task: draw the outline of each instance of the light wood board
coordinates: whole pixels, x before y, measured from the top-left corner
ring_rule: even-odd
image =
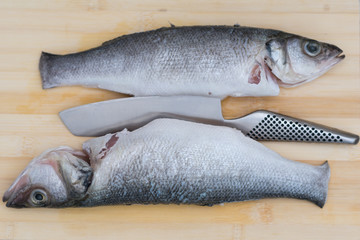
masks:
[[[176,25],[230,25],[235,24],[278,29],[336,44],[343,49],[346,55],[345,60],[319,79],[294,89],[281,89],[281,96],[262,98],[228,98],[223,101],[223,113],[227,118],[237,117],[259,108],[278,112],[328,125],[355,133],[360,135],[359,24],[359,3],[355,0],[299,0],[295,1],[281,0],[263,1],[219,0],[199,1],[183,0],[175,1],[125,0],[121,1],[109,0],[32,0],[1,0],[0,8],[0,195],[4,192],[32,158],[48,148],[60,145],[68,145],[79,148],[86,138],[72,136],[62,124],[56,113],[67,108],[98,101],[126,96],[101,90],[78,87],[66,87],[42,91],[38,67],[38,60],[42,50],[61,54],[88,49],[119,35],[169,26],[169,22]],[[156,206],[117,206],[82,209],[9,209],[0,203],[0,239],[199,239],[234,239],[238,240],[271,239],[360,239],[360,145],[345,145],[267,142],[265,145],[290,159],[316,164],[329,159],[332,173],[327,204],[321,209],[309,202],[291,199],[272,199],[228,204],[212,207],[160,205]]]

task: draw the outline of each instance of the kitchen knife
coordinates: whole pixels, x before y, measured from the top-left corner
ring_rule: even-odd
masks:
[[[133,130],[143,126],[153,120],[159,118],[173,118],[210,124],[227,126],[236,128],[240,130],[246,135],[256,140],[285,141],[316,142],[357,144],[359,140],[359,136],[340,130],[315,123],[295,118],[264,110],[259,110],[239,118],[228,120],[223,118],[221,108],[221,100],[216,98],[203,97],[197,96],[156,96],[152,97],[137,97],[125,98],[93,103],[72,108],[63,111],[59,113],[61,119],[70,132],[78,136],[100,136],[105,134],[119,131],[125,128],[129,130]]]

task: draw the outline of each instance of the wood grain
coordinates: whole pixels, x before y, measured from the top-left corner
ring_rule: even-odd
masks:
[[[282,89],[279,97],[250,98],[228,98],[223,101],[223,115],[228,118],[238,117],[257,109],[266,109],[320,123],[360,134],[359,3],[354,0],[298,0],[294,1],[278,0],[256,0],[252,1],[218,0],[141,1],[133,0],[56,0],[52,1],[44,0],[1,0],[0,5],[0,153],[0,195],[4,192],[32,158],[48,148],[60,145],[68,145],[79,148],[86,138],[72,136],[62,124],[57,114],[61,110],[83,104],[127,96],[102,90],[77,87],[68,87],[46,90],[41,89],[38,62],[41,50],[62,54],[88,49],[119,35],[166,26],[171,22],[176,25],[235,24],[278,29],[336,44],[344,50],[347,58],[322,77],[312,82],[294,89]],[[160,205],[156,206],[112,206],[87,209],[9,209],[0,204],[0,239],[184,239],[234,239],[238,240],[273,239],[360,239],[360,147],[345,145],[265,142],[265,145],[290,159],[316,164],[329,159],[332,173],[327,204],[322,210],[309,202],[291,199],[272,199],[228,204],[212,207]]]

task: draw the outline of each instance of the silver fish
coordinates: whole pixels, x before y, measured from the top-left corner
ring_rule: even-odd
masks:
[[[175,27],[165,28],[122,36],[104,43],[100,46],[83,52],[65,55],[55,55],[43,52],[41,56],[39,66],[44,89],[68,85],[80,85],[105,89],[137,96],[164,95],[199,95],[223,98],[227,96],[274,96],[279,94],[279,85],[285,87],[293,87],[313,80],[326,72],[345,57],[341,49],[333,45],[276,30],[234,26],[193,26],[191,27]]]
[[[60,147],[46,151],[29,164],[3,196],[3,200],[8,207],[69,207],[78,206],[85,207],[118,204],[187,204],[210,205],[228,202],[284,197],[306,199],[322,207],[326,200],[330,170],[327,162],[320,166],[315,166],[286,159],[259,143],[245,136],[239,131],[232,128],[208,125],[172,119],[157,119],[143,127],[131,132],[126,130],[86,141],[83,145],[84,151],[77,151],[69,147]]]

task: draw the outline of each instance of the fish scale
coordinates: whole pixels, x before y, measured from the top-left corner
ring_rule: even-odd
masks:
[[[117,132],[118,140],[102,161],[97,161],[97,170],[94,174],[94,178],[101,181],[105,177],[107,184],[99,184],[98,180],[90,186],[88,192],[89,196],[80,206],[93,206],[107,204],[127,204],[138,203],[147,204],[166,203],[210,205],[226,202],[249,200],[273,197],[290,197],[310,200],[322,207],[326,198],[329,170],[327,163],[321,166],[314,166],[285,159],[258,143],[244,136],[241,132],[234,129],[193,123],[171,119],[157,119],[144,127],[124,136]],[[84,149],[90,149],[104,140],[97,138],[84,142]],[[113,169],[110,175],[105,175],[109,166]],[[91,151],[92,159],[97,152]],[[176,171],[165,171],[174,167]]]

